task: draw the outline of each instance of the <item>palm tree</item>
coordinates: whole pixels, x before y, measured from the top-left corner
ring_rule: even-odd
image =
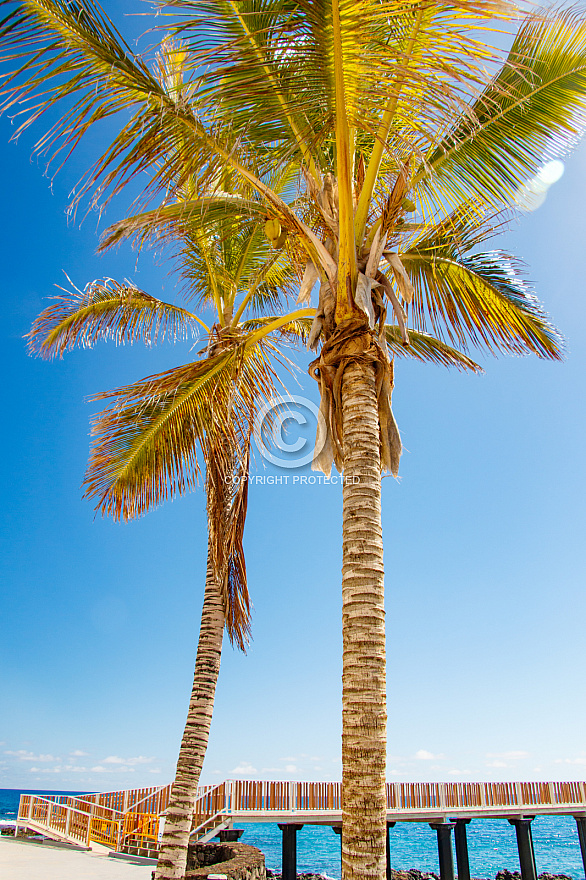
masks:
[[[290,273],[281,254],[267,254],[268,244],[257,223],[237,232],[224,223],[195,236],[185,223],[175,237],[181,240],[181,262],[189,299],[197,298],[205,309],[216,308],[216,323],[209,328],[200,317],[186,309],[158,300],[129,284],[120,285],[111,279],[91,283],[84,291],[67,292],[37,318],[28,337],[31,350],[49,359],[77,346],[91,347],[99,340],[110,339],[118,343],[186,338],[197,328],[205,331],[204,357],[96,398],[115,400],[94,423],[95,441],[86,478],[86,497],[97,498],[97,510],[124,521],[143,514],[163,500],[194,487],[200,471],[198,445],[204,459],[209,532],[206,581],[192,693],[161,845],[159,876],[183,877],[196,794],[209,734],[221,654],[224,627],[243,651],[250,633],[250,607],[242,542],[247,505],[247,481],[252,423],[259,404],[276,397],[275,376],[271,361],[280,360],[270,338],[302,338],[307,328],[299,321],[309,310],[284,318],[278,315],[237,320],[247,309],[253,314],[269,305],[279,311],[285,303]],[[237,303],[240,308],[229,322],[225,322]]]
[[[36,102],[24,118],[24,127],[59,99],[74,102],[51,132],[58,145],[73,146],[95,122],[125,109],[125,125],[86,179],[86,189],[106,198],[121,189],[137,169],[150,171],[146,195],[165,191],[169,183],[191,179],[194,199],[209,191],[209,183],[227,170],[239,180],[239,197],[218,196],[217,207],[250,219],[262,213],[276,242],[285,236],[306,268],[301,290],[307,295],[319,281],[319,302],[309,341],[322,349],[312,369],[320,384],[327,434],[317,465],[327,471],[334,461],[349,478],[344,483],[343,584],[343,878],[384,876],[386,712],[382,542],[380,515],[380,470],[397,471],[401,441],[390,409],[391,363],[386,346],[385,311],[391,308],[404,345],[412,345],[406,319],[418,330],[434,329],[438,336],[498,352],[530,352],[545,358],[560,358],[560,343],[512,260],[499,252],[477,253],[479,246],[499,227],[522,185],[552,156],[564,153],[584,129],[586,102],[586,23],[577,12],[536,12],[522,20],[507,56],[499,59],[473,32],[489,29],[491,17],[512,15],[506,5],[480,1],[471,6],[416,3],[408,6],[385,0],[222,0],[216,3],[177,0],[172,14],[187,48],[187,67],[193,72],[189,92],[165,88],[142,59],[133,55],[95,5],[86,3],[27,0],[6,20],[0,35],[5,55],[21,70],[8,92],[6,107],[32,93]],[[299,193],[281,194],[270,185],[275,172],[294,163],[301,169]]]

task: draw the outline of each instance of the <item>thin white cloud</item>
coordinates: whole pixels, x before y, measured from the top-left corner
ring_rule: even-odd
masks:
[[[489,762],[485,762],[487,767],[500,768],[505,768],[509,766],[506,762],[496,759]]]
[[[131,773],[135,772],[134,768],[129,766],[123,765],[117,765],[114,767],[111,766],[105,767],[102,765],[97,765],[91,768],[91,772],[102,773],[107,773],[124,772]]]
[[[251,775],[257,773],[257,769],[253,765],[246,761],[242,761],[234,768],[230,771],[232,774],[236,774]]]
[[[505,760],[518,760],[523,759],[529,757],[529,752],[522,750],[512,750],[498,753],[487,753],[485,757],[490,758]]]
[[[441,754],[434,754],[431,752],[424,749],[419,749],[415,754],[415,759],[428,761],[429,760],[443,760],[445,755]]]
[[[102,760],[101,764],[114,764],[119,765],[132,766],[151,763],[155,761],[155,757],[150,757],[140,756],[128,758],[123,758],[119,756],[111,755]]]
[[[284,769],[284,772],[289,773],[293,773],[297,772],[297,768],[295,764],[287,764]]]
[[[19,750],[7,750],[3,753],[23,761],[31,761],[37,763],[47,763],[59,760],[50,754],[44,754],[36,755],[32,752],[21,749]]]
[[[582,765],[586,765],[586,757],[578,757],[574,758],[559,758],[554,760],[554,763],[559,764]]]
[[[82,750],[77,749],[69,753],[70,758],[71,757],[83,757],[88,755],[88,753]]]

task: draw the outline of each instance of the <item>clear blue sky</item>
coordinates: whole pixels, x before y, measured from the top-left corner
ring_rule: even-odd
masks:
[[[388,658],[388,779],[584,779],[586,767],[584,532],[586,323],[583,310],[586,209],[586,145],[566,161],[566,171],[537,212],[524,216],[501,243],[525,259],[542,300],[569,342],[567,361],[560,365],[519,358],[487,359],[485,376],[475,377],[404,362],[397,365],[394,407],[405,445],[400,481],[384,480]],[[3,254],[2,395],[3,540],[0,657],[0,787],[106,789],[168,782],[172,775],[189,696],[203,590],[206,531],[202,493],[180,499],[127,526],[97,518],[79,491],[89,446],[90,395],[167,367],[188,356],[188,345],[156,349],[99,347],[50,364],[28,357],[22,337],[66,271],[79,286],[98,276],[127,277],[152,294],[171,299],[177,295],[167,266],[126,250],[98,259],[93,215],[80,227],[67,223],[63,206],[91,151],[83,152],[50,186],[39,165],[29,159],[32,137],[9,145],[10,123],[0,120]],[[203,782],[233,776],[323,780],[340,778],[341,566],[341,488],[290,484],[251,486],[246,539],[249,583],[255,607],[254,640],[246,658],[226,643]],[[317,400],[316,385],[304,374],[309,357],[300,353],[300,393]],[[126,203],[119,199],[105,219],[116,220]],[[256,474],[273,473],[257,456]]]

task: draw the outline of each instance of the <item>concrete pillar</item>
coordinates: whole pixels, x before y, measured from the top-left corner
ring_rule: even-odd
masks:
[[[279,824],[278,826],[282,832],[282,880],[296,880],[297,873],[296,866],[296,833],[304,826],[301,824]]]
[[[340,825],[338,826],[332,826],[332,830],[339,836],[340,840],[340,861],[341,877],[342,875],[342,826]]]
[[[219,838],[220,842],[237,842],[243,834],[245,829],[238,829],[232,828],[230,829],[224,829],[219,832]]]
[[[575,817],[576,822],[582,859],[584,867],[585,875],[586,876],[586,817]]]
[[[455,823],[455,828],[454,832],[457,868],[457,874],[458,880],[470,880],[470,871],[468,849],[466,825],[470,823],[470,819],[457,819]]]
[[[451,822],[443,822],[441,823],[430,823],[430,827],[437,831],[440,875],[440,880],[455,880],[453,857],[452,851],[451,832],[454,827],[455,823]]]
[[[386,880],[392,880],[391,852],[390,837],[390,829],[395,826],[396,822],[387,822],[386,829]]]
[[[523,817],[518,819],[509,819],[510,824],[514,825],[516,833],[520,865],[522,880],[537,880],[537,872],[534,853],[531,829],[532,818]]]

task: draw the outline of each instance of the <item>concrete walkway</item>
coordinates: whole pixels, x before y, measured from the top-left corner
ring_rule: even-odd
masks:
[[[136,865],[118,859],[110,858],[103,852],[83,851],[79,852],[67,849],[53,847],[49,845],[21,842],[7,836],[0,836],[0,877],[4,880],[150,880],[155,865]]]

